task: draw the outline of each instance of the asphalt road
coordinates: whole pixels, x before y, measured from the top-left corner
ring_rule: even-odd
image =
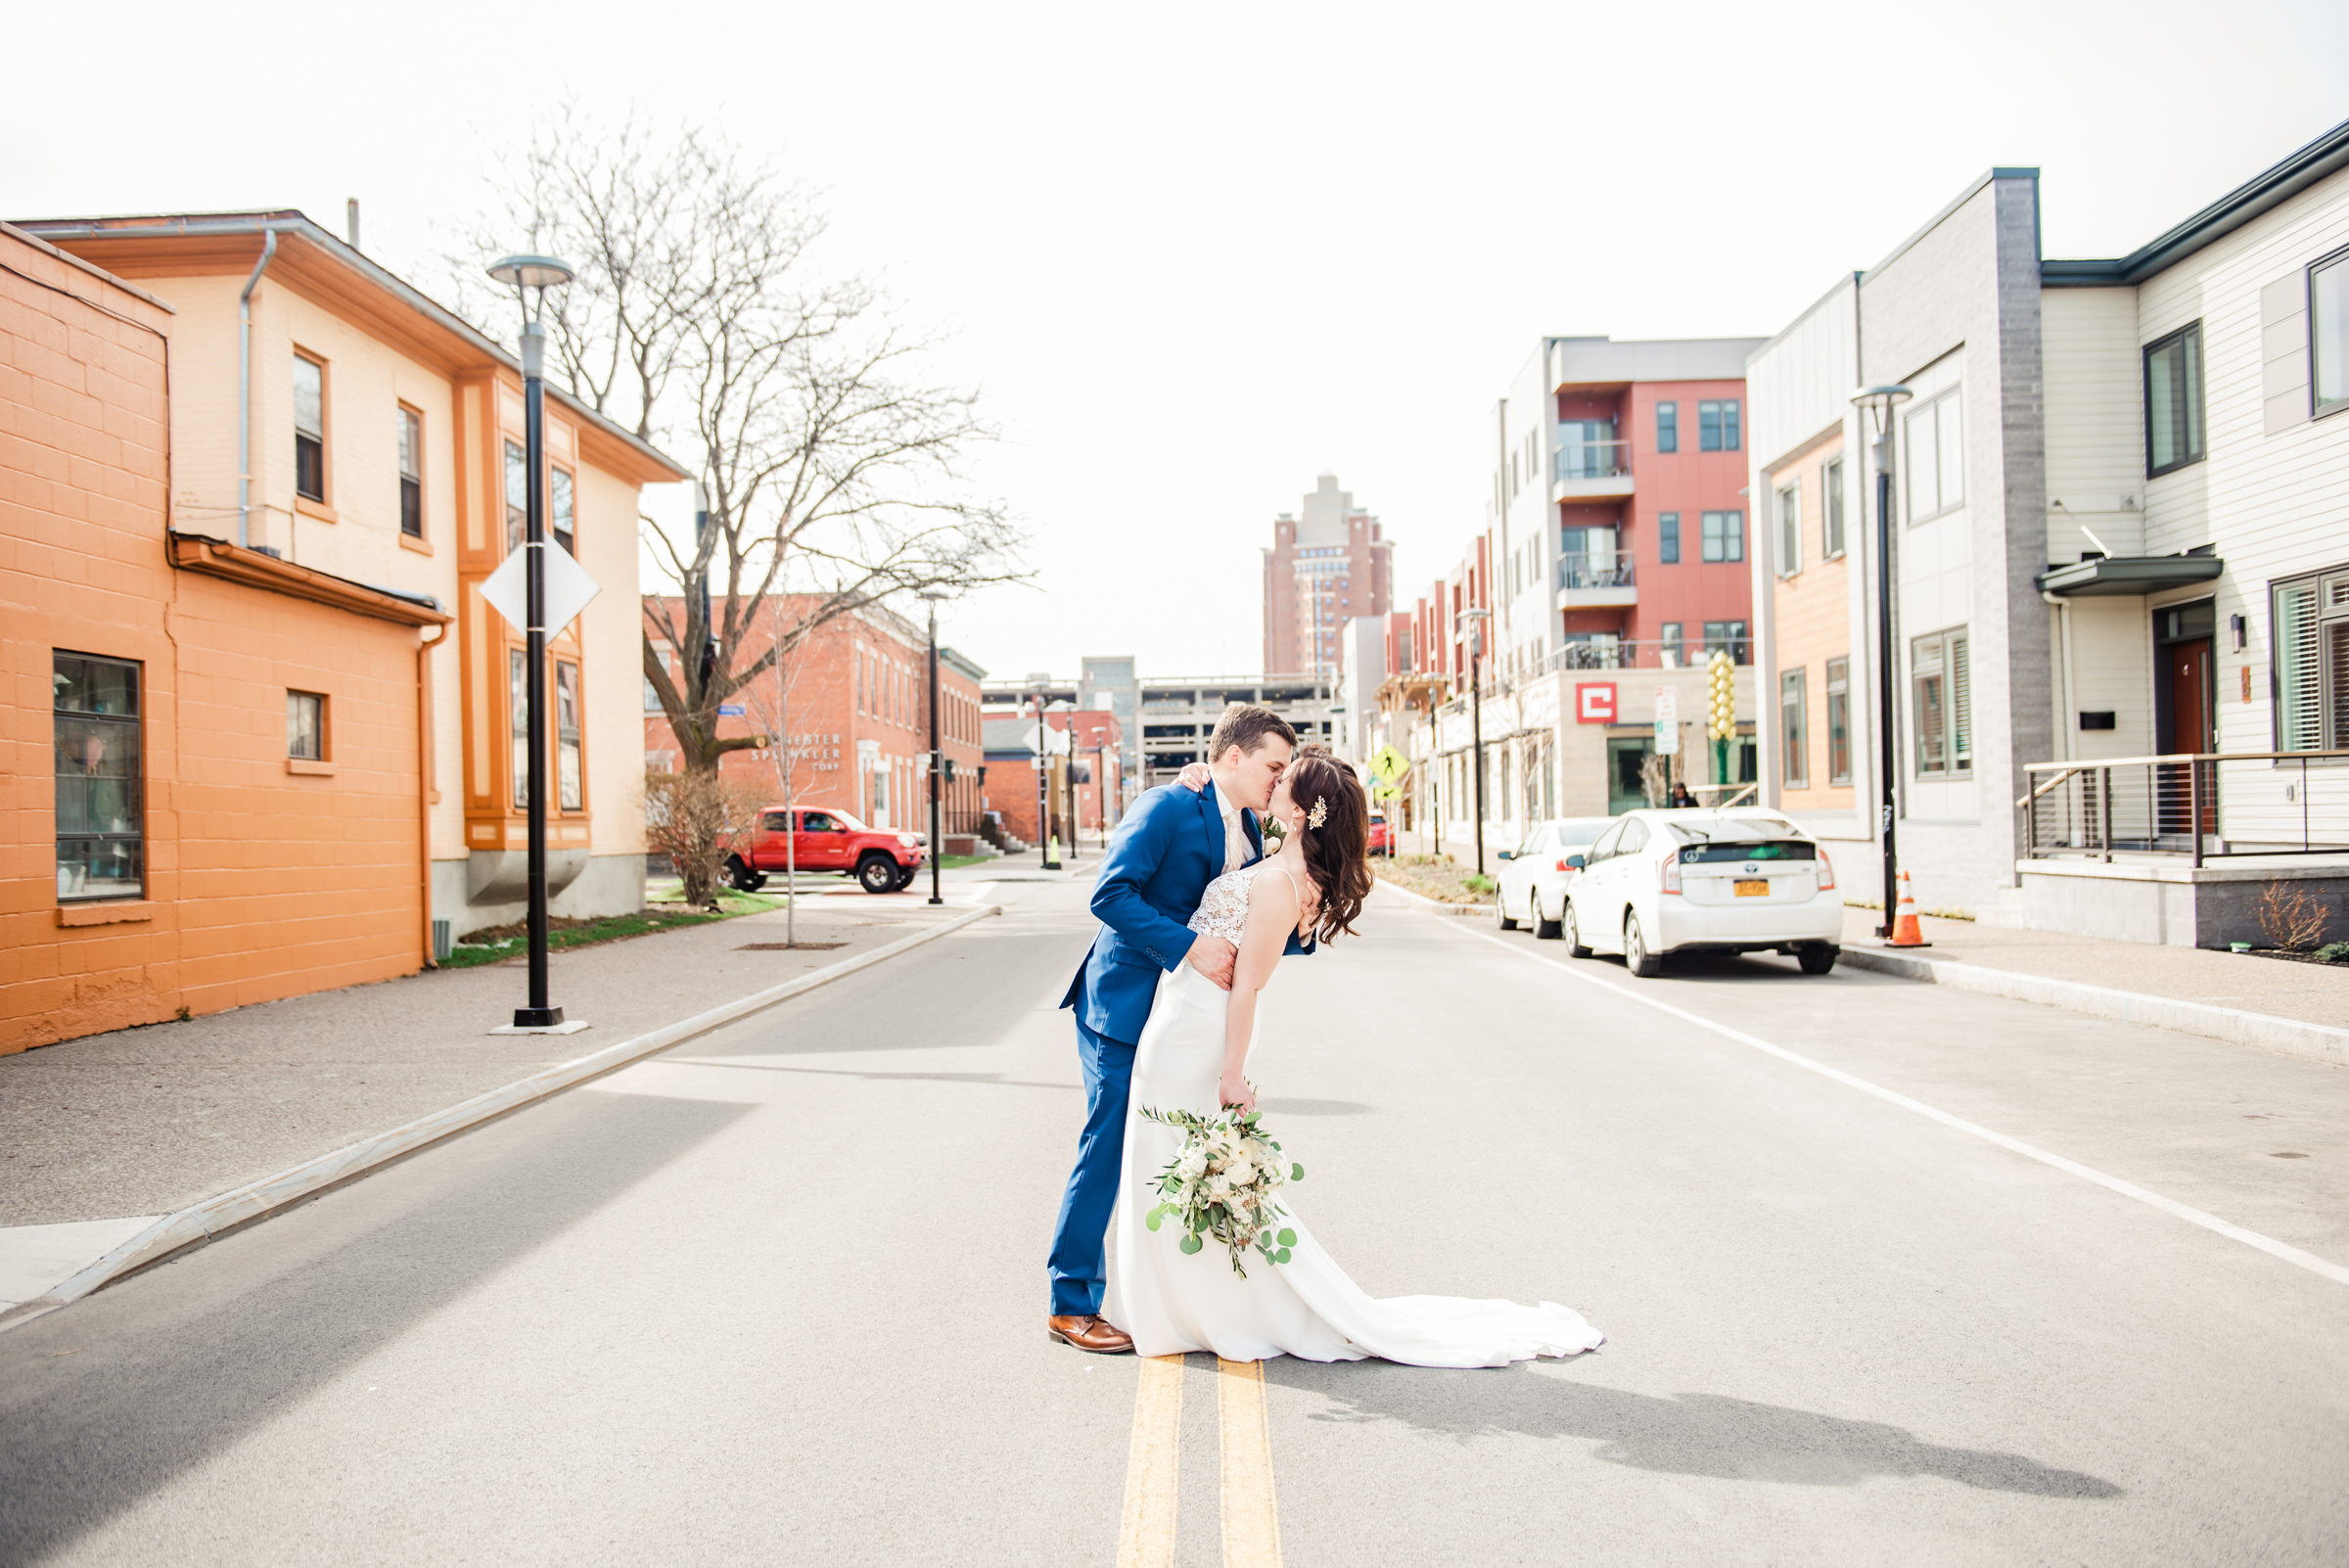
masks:
[[[2349,1264],[2349,1073],[2294,1059],[1859,973],[1809,979],[1776,958],[1687,963],[1649,983],[1517,933],[1379,908],[1359,938],[1285,967],[1268,998],[1255,1072],[1275,1126],[1311,1174],[1293,1199],[1367,1289],[1563,1300],[1610,1333],[1600,1353],[1477,1373],[1272,1361],[1255,1389],[1200,1357],[1175,1371],[1047,1344],[1042,1253],[1081,1109],[1069,1024],[1054,1006],[1088,934],[1081,887],[1004,887],[1007,914],[486,1129],[0,1336],[0,1561],[173,1564],[1180,1564],[1270,1561],[1232,1504],[1273,1502],[1286,1564],[2338,1563],[2349,1559],[2349,1285],[2178,1216],[2179,1204],[2335,1265]],[[1129,1472],[1162,1476],[1165,1508],[1137,1543]],[[2030,1159],[1951,1121],[2028,1142],[2079,1169]]]

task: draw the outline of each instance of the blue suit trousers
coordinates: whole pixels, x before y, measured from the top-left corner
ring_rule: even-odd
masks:
[[[1106,1282],[1106,1234],[1120,1187],[1125,1129],[1136,1045],[1101,1037],[1082,1022],[1081,1015],[1077,1024],[1079,1057],[1087,1098],[1087,1113],[1080,1140],[1078,1157],[1063,1197],[1048,1264],[1052,1315],[1086,1315],[1100,1313]]]

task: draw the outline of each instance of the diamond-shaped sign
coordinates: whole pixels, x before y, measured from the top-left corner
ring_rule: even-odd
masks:
[[[549,541],[540,547],[544,557],[546,632],[550,637],[561,632],[600,591],[600,585],[559,544]],[[512,626],[527,632],[527,591],[528,546],[511,551],[503,563],[481,584],[484,597]]]
[[[1371,757],[1370,765],[1373,776],[1382,782],[1391,784],[1407,770],[1407,761],[1391,745],[1384,745]]]

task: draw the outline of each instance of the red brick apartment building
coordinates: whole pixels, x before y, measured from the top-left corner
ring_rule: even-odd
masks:
[[[1332,473],[1323,472],[1302,502],[1301,515],[1282,513],[1274,522],[1274,544],[1264,552],[1264,669],[1268,679],[1290,674],[1335,679],[1344,664],[1344,633],[1353,618],[1388,614],[1393,600],[1392,543],[1383,539],[1379,519],[1357,507]]]
[[[828,622],[779,664],[727,700],[721,711],[719,734],[776,736],[780,743],[726,755],[724,770],[765,784],[780,802],[788,772],[794,802],[844,809],[873,827],[927,831],[929,718],[926,631],[882,606],[870,606]],[[980,668],[956,651],[940,649],[941,748],[950,766],[941,808],[944,833],[959,836],[975,833],[981,809]],[[770,597],[736,657],[737,666],[755,659],[819,606],[813,595]],[[681,764],[675,738],[648,680],[645,686],[644,748],[647,765],[672,769]],[[647,609],[682,628],[683,600],[648,597]],[[672,674],[679,673],[677,651],[666,648]]]

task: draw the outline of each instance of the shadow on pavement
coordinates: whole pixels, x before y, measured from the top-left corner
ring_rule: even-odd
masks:
[[[577,1096],[536,1111],[533,1131],[559,1134],[509,1143],[409,1208],[307,1256],[243,1250],[267,1243],[274,1220],[0,1336],[0,1563],[41,1560],[287,1411],[361,1359],[748,1113],[753,1106],[696,1100]],[[352,1189],[351,1197],[376,1198],[381,1190]],[[566,1111],[568,1127],[545,1126]]]
[[[1469,1372],[1414,1368],[1374,1361],[1323,1364],[1281,1359],[1266,1364],[1267,1382],[1323,1396],[1334,1407],[1308,1417],[1336,1424],[1398,1420],[1419,1430],[1456,1438],[1496,1433],[1593,1441],[1600,1460],[1652,1471],[1790,1485],[1854,1486],[1873,1476],[1944,1478],[1972,1488],[2050,1498],[2112,1499],[2124,1490],[2108,1481],[2015,1454],[1930,1445],[1896,1427],[1701,1393],[1662,1398],[1582,1384],[1533,1372],[1522,1363],[1503,1370]]]

